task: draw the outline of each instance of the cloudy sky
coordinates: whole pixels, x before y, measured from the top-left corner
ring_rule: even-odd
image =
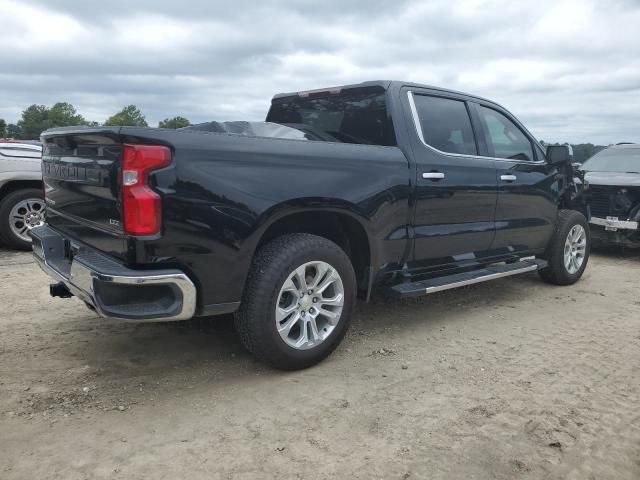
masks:
[[[465,91],[498,101],[520,118],[538,138],[550,141],[609,143],[621,141],[640,141],[640,0],[339,0],[180,0],[0,0],[0,117],[15,123],[23,109],[34,103],[50,105],[58,101],[72,102],[87,119],[101,122],[128,103],[138,104],[152,126],[163,118],[182,114],[193,122],[212,120],[263,120],[272,94],[378,79],[408,80]]]

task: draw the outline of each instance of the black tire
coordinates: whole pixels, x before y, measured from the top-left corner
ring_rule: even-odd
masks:
[[[7,195],[0,203],[0,240],[8,247],[21,250],[31,250],[31,242],[23,240],[12,231],[10,225],[10,213],[14,206],[20,202],[32,198],[40,199],[44,209],[44,203],[43,194],[41,190],[33,188],[25,188],[13,192]]]
[[[275,239],[261,248],[255,257],[247,279],[241,305],[235,316],[236,329],[245,347],[258,359],[278,369],[287,370],[295,370],[307,368],[320,362],[333,352],[345,335],[350,324],[356,297],[356,283],[354,270],[349,258],[339,246],[325,238],[309,234],[288,234]],[[326,262],[337,271],[341,278],[344,291],[344,301],[340,317],[335,327],[327,338],[316,346],[306,350],[299,350],[287,345],[276,329],[275,309],[281,289],[291,272],[305,263],[316,261]]]
[[[541,278],[546,282],[558,285],[570,285],[576,283],[581,277],[588,263],[591,247],[591,236],[588,222],[584,215],[578,211],[568,210],[559,210],[556,228],[552,237],[542,258],[548,261],[547,267],[538,271]],[[565,265],[564,258],[564,250],[567,237],[572,228],[577,225],[581,225],[584,229],[586,237],[586,244],[584,257],[581,267],[574,273],[570,273]]]

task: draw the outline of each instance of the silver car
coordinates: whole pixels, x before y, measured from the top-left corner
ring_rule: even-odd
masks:
[[[45,204],[43,199],[41,165],[42,147],[38,142],[0,141],[0,241],[10,248],[29,250],[31,246],[31,238],[29,233],[31,229],[44,223],[45,211]]]

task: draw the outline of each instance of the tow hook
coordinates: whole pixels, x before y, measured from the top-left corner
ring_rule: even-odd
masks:
[[[69,290],[67,286],[63,282],[59,282],[54,284],[50,284],[50,294],[52,297],[69,298],[73,296],[73,294]]]

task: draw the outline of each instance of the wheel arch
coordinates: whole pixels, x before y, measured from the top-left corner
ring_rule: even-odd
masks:
[[[24,189],[33,188],[42,190],[42,185],[43,185],[41,180],[10,180],[0,185],[0,201],[8,195],[16,191]]]
[[[271,214],[265,216],[266,220],[260,226],[248,248],[251,250],[245,255],[252,260],[261,247],[278,236],[293,233],[307,233],[320,236],[336,243],[347,253],[353,265],[359,290],[366,291],[368,296],[372,283],[372,267],[375,263],[378,253],[372,240],[367,219],[361,217],[354,213],[353,209],[341,208],[322,208],[286,206],[280,206],[271,210]]]

